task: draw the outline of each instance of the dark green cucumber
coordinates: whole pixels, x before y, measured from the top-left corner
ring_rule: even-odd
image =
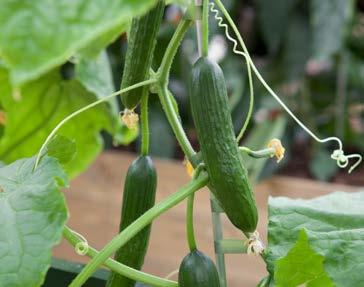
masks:
[[[131,164],[128,170],[124,186],[122,209],[121,213],[120,232],[128,226],[153,206],[155,202],[155,198],[157,181],[157,176],[155,168],[151,159],[149,156],[140,156]],[[140,270],[143,264],[148,245],[151,226],[148,226],[135,236],[126,244],[116,252],[115,259],[119,262],[136,269]],[[107,286],[110,287],[128,287],[134,286],[135,281],[115,273],[111,273]]]
[[[244,232],[252,232],[256,229],[258,217],[256,205],[253,193],[247,176],[247,172],[243,164],[234,133],[228,102],[226,85],[223,73],[220,67],[215,63],[205,58],[200,58],[193,67],[190,79],[190,98],[193,120],[194,120],[203,160],[210,178],[211,189],[218,200],[229,219],[235,226]]]
[[[132,21],[130,32],[128,36],[128,46],[125,63],[121,86],[122,89],[137,83],[148,79],[156,43],[156,39],[162,19],[165,5],[164,1],[158,1],[156,6],[145,15],[141,17],[135,18]],[[122,94],[121,99],[125,108],[132,110],[137,106],[140,101],[143,94],[143,87],[141,87]]]
[[[179,268],[178,283],[180,287],[219,287],[220,283],[218,273],[215,265],[213,261],[207,256],[198,250],[194,250],[189,253],[183,260]]]

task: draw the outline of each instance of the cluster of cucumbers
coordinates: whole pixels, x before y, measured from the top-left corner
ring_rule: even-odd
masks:
[[[258,216],[254,195],[248,180],[247,172],[243,164],[234,132],[228,101],[226,85],[223,73],[219,65],[204,56],[197,60],[192,69],[189,85],[189,92],[192,114],[200,146],[202,161],[209,176],[209,187],[232,223],[244,233],[248,234],[255,231],[257,226]],[[149,74],[156,41],[156,36],[162,19],[165,3],[159,0],[155,8],[142,17],[133,20],[129,36],[129,42],[122,82],[122,87],[129,86],[149,78]],[[141,155],[130,166],[127,174],[124,189],[120,228],[120,232],[154,205],[157,179],[156,172],[150,156]],[[211,259],[195,248],[183,260],[179,269],[178,285],[182,287],[215,287],[220,286],[219,276],[215,265]],[[150,225],[116,253],[115,259],[120,262],[136,269],[141,269],[148,244],[150,229]],[[126,108],[132,110],[139,104],[143,91],[136,89],[122,96],[122,101]],[[112,272],[107,287],[124,287],[135,286],[135,281]]]

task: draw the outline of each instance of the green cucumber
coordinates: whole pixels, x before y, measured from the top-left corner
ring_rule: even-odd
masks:
[[[121,86],[122,89],[137,83],[148,79],[153,57],[154,51],[156,44],[156,39],[162,19],[165,5],[164,1],[158,1],[156,6],[145,15],[144,16],[133,19],[129,35],[127,52]],[[123,104],[127,109],[132,110],[137,106],[141,99],[144,87],[140,87],[123,94],[121,98]]]
[[[213,261],[207,256],[198,250],[194,250],[189,253],[183,260],[179,268],[178,283],[179,287],[219,287],[220,285],[218,273],[215,265]]]
[[[124,188],[120,227],[120,233],[128,226],[148,210],[154,206],[155,200],[157,180],[157,176],[155,168],[151,159],[149,156],[139,156],[130,166],[127,173]],[[135,236],[126,244],[115,253],[115,260],[130,267],[140,270],[144,262],[144,258],[147,250],[149,239],[151,226],[148,226]],[[132,280],[116,273],[111,273],[107,285],[109,287],[128,287],[134,286],[135,282]]]
[[[227,216],[234,225],[245,233],[255,231],[257,226],[258,216],[256,205],[252,189],[248,180],[247,172],[243,164],[234,133],[229,107],[225,80],[221,68],[215,63],[205,58],[200,58],[193,67],[190,79],[189,91],[192,114],[197,133],[203,160],[210,178],[210,183],[211,189]]]

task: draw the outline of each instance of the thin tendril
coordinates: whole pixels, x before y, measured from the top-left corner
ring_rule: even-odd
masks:
[[[73,230],[72,229],[72,233],[78,237],[81,241],[82,242],[78,242],[75,246],[75,251],[78,255],[82,255],[83,256],[87,254],[89,249],[88,241],[87,240],[84,236]]]
[[[39,151],[35,162],[34,169],[34,171],[37,167],[45,149],[49,142],[61,127],[70,120],[76,116],[86,111],[91,108],[92,108],[117,96],[126,92],[137,88],[143,86],[149,85],[157,82],[157,80],[155,79],[151,79],[133,85],[126,88],[122,89],[107,96],[88,105],[74,112],[62,120],[52,131],[48,136],[41,147]]]
[[[320,143],[325,143],[331,141],[336,141],[340,147],[332,152],[331,158],[337,161],[337,165],[341,168],[347,167],[350,158],[357,158],[356,164],[352,165],[348,172],[350,173],[360,164],[362,160],[362,156],[359,154],[355,154],[345,155],[343,149],[342,141],[337,137],[330,137],[321,139],[317,136],[296,117],[293,113],[278,96],[266,82],[262,76],[259,72],[252,60],[244,42],[237,28],[220,0],[214,0],[220,9],[223,13],[234,32],[244,52],[238,51],[237,49],[233,49],[236,54],[244,56],[248,64],[252,69],[259,80],[267,90],[283,108],[293,119],[299,126],[303,129],[315,140]],[[235,44],[237,42],[235,39],[231,40],[232,37],[228,34],[228,29],[227,25],[222,23],[222,17],[218,16],[221,20],[219,18],[219,26],[225,28],[226,33],[226,37]],[[220,11],[214,9],[215,16]],[[214,7],[214,3],[210,3],[211,7]]]
[[[249,105],[248,113],[242,128],[239,133],[237,137],[237,142],[241,142],[240,141],[243,136],[250,121],[252,115],[254,104],[254,92],[252,75],[251,71],[251,67],[244,52],[238,49],[238,43],[234,38],[230,36],[229,31],[228,25],[223,22],[223,18],[219,16],[219,12],[216,8],[215,10],[215,5],[212,1],[211,3],[209,3],[211,12],[214,13],[214,17],[217,22],[219,27],[223,28],[225,31],[225,35],[228,40],[233,43],[233,51],[235,54],[243,56],[245,60],[247,67],[250,94]]]

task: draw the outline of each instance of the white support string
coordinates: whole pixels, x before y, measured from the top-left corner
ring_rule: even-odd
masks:
[[[330,137],[321,139],[317,136],[295,116],[293,113],[270,87],[263,78],[257,69],[247,51],[245,52],[241,51],[237,48],[238,44],[237,40],[229,35],[229,26],[223,22],[223,18],[219,14],[219,10],[216,9],[214,3],[210,1],[210,9],[214,14],[214,19],[218,22],[218,26],[225,30],[225,35],[229,41],[230,41],[234,44],[233,51],[235,54],[243,56],[247,62],[251,67],[257,77],[267,90],[283,108],[293,119],[299,126],[303,129],[315,140],[320,143],[325,143],[331,141],[335,141],[339,144],[339,148],[334,150],[330,157],[335,160],[340,168],[344,168],[348,166],[350,158],[357,158],[357,161],[350,167],[348,172],[350,173],[360,164],[362,160],[362,156],[359,154],[355,154],[345,155],[343,148],[342,141],[337,137]],[[246,49],[244,44],[240,43],[242,47]]]

